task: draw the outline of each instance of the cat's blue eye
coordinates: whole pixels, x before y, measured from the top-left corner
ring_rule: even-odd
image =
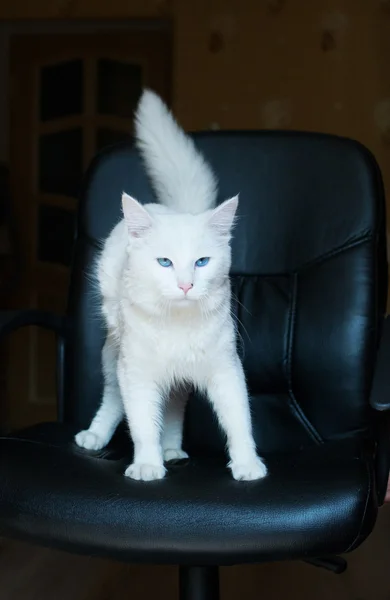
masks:
[[[206,266],[209,262],[210,258],[208,257],[201,257],[203,258],[199,258],[195,263],[196,266],[198,267],[202,267]]]
[[[173,264],[171,260],[165,257],[163,258],[157,258],[158,263],[163,267],[169,267]]]

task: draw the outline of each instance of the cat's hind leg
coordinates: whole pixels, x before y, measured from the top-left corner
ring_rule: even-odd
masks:
[[[90,450],[100,450],[108,444],[124,415],[124,411],[123,404],[117,378],[117,370],[118,350],[116,342],[113,336],[109,334],[106,339],[102,352],[102,363],[104,378],[104,389],[102,401],[100,406],[88,429],[81,431],[75,436],[75,440],[78,446]]]
[[[168,399],[164,415],[164,422],[162,438],[162,444],[164,459],[166,462],[188,458],[188,454],[182,450],[183,432],[185,410],[188,399],[188,391],[184,388],[178,388],[172,390]]]

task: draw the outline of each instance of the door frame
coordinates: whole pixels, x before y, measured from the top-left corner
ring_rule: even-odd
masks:
[[[101,36],[110,44],[108,53],[111,57],[115,52],[115,45],[118,44],[118,59],[123,61],[123,55],[120,51],[120,40],[127,33],[131,34],[126,41],[126,52],[132,39],[135,53],[142,45],[142,53],[144,58],[148,50],[148,37],[153,47],[159,37],[167,44],[168,36],[171,43],[166,45],[169,56],[161,56],[161,65],[167,64],[167,69],[161,69],[161,87],[167,86],[163,98],[170,104],[172,89],[172,75],[173,65],[171,29],[166,27],[140,27],[125,28],[123,21],[117,30],[112,28],[112,23],[105,23],[104,27],[92,25],[68,29],[63,24],[56,24],[55,31],[36,31],[25,34],[19,31],[9,40],[10,56],[9,79],[9,102],[12,133],[9,137],[9,160],[11,192],[13,200],[13,208],[21,254],[27,259],[21,284],[10,299],[10,307],[15,308],[34,307],[34,300],[28,290],[33,290],[36,277],[43,282],[50,269],[45,274],[45,265],[40,263],[36,269],[35,256],[37,247],[36,202],[31,203],[24,200],[34,194],[34,180],[36,173],[36,144],[37,132],[33,130],[37,110],[35,89],[37,73],[31,67],[32,62],[49,65],[52,61],[46,59],[48,42],[54,47],[61,46],[60,34],[82,36],[84,43],[88,34]],[[53,406],[40,404],[29,403],[25,396],[25,385],[22,380],[34,377],[31,371],[31,361],[27,360],[29,351],[31,354],[32,331],[29,329],[16,332],[9,341],[8,346],[9,352],[15,354],[15,348],[25,345],[31,349],[20,353],[20,364],[15,365],[15,359],[9,361],[8,369],[8,377],[10,392],[6,394],[4,410],[6,428],[9,421],[11,427],[19,427],[43,420],[51,420],[53,416]],[[48,293],[62,288],[67,295],[67,279],[59,268],[48,287]],[[26,86],[23,90],[17,89],[20,81],[24,81]],[[86,158],[91,149],[90,145],[84,156],[84,171],[86,166]],[[59,61],[61,52],[59,47],[55,57],[55,62]],[[69,50],[64,55],[64,59],[69,60]],[[26,102],[26,98],[35,98],[31,103]],[[106,117],[115,122],[115,117]],[[32,59],[26,61],[26,55]],[[155,61],[150,55],[149,59]]]

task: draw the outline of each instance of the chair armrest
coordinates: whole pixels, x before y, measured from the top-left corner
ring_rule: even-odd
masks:
[[[37,326],[51,330],[60,335],[65,334],[66,322],[66,317],[54,314],[46,311],[33,309],[28,309],[26,310],[4,311],[0,311],[0,338],[5,335],[10,333],[22,327],[29,326]]]
[[[384,321],[382,335],[380,345],[378,352],[376,365],[371,393],[370,403],[373,408],[379,411],[383,411],[390,410],[390,316],[387,316]]]

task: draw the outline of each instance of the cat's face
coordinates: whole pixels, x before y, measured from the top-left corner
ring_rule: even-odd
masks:
[[[185,308],[199,301],[207,310],[207,305],[228,277],[231,263],[230,234],[238,202],[237,196],[227,201],[215,209],[197,216],[176,214],[156,205],[149,205],[145,208],[132,198],[124,194],[122,201],[129,238],[129,274],[132,284],[136,289],[137,303],[159,306],[172,305]]]

